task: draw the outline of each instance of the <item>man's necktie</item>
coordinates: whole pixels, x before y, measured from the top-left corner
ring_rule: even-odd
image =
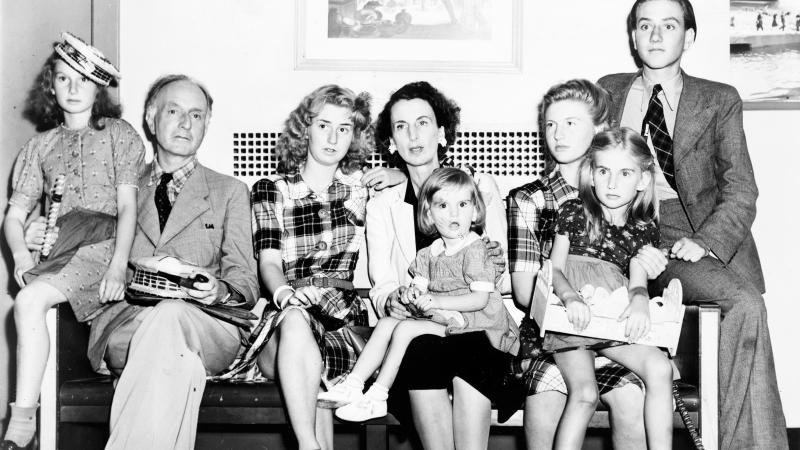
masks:
[[[648,107],[642,125],[642,136],[646,135],[646,130],[649,130],[652,143],[655,150],[657,160],[665,178],[673,190],[677,191],[675,176],[673,157],[673,141],[669,134],[667,127],[662,103],[658,98],[658,94],[663,91],[661,84],[656,84],[653,88]]]
[[[162,232],[167,221],[172,208],[167,191],[167,184],[171,181],[173,177],[172,173],[165,173],[160,176],[160,181],[155,191],[155,205],[158,213],[160,229]]]

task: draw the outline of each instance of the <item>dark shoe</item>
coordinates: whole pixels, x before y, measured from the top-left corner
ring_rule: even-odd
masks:
[[[35,439],[32,439],[29,444],[23,447],[18,446],[17,444],[12,441],[8,440],[3,440],[0,444],[0,450],[34,450],[34,443]]]

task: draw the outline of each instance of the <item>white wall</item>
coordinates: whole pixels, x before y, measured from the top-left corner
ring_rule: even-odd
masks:
[[[797,196],[800,191],[800,178],[797,170],[800,165],[800,135],[797,128],[800,123],[800,110],[788,111],[746,111],[744,118],[745,131],[760,193],[757,205],[758,210],[753,230],[760,254],[766,281],[767,292],[765,296],[779,385],[788,427],[800,427],[800,368],[798,357],[798,318],[800,314],[800,290],[798,286],[798,267],[796,258],[800,253],[800,244],[796,236],[797,224],[800,217],[797,207]]]
[[[287,114],[307,92],[324,83],[338,83],[356,90],[373,92],[375,113],[392,91],[408,81],[424,79],[439,87],[462,105],[463,129],[534,129],[536,106],[545,90],[556,82],[576,77],[596,79],[606,73],[636,70],[628,51],[625,21],[631,0],[563,0],[547,2],[523,0],[523,69],[521,74],[483,74],[347,71],[294,71],[295,2],[251,0],[221,2],[210,0],[140,0],[121,4],[121,95],[128,120],[135,125],[141,124],[142,102],[148,85],[160,74],[184,71],[206,83],[215,98],[214,118],[201,153],[202,162],[224,173],[232,173],[232,133],[246,131],[278,131]],[[792,283],[794,266],[788,263],[788,255],[800,253],[798,239],[789,239],[787,215],[797,217],[786,198],[786,192],[797,192],[798,182],[791,172],[796,164],[775,164],[772,154],[798,159],[797,111],[746,112],[745,123],[761,193],[755,231],[767,276],[769,292],[767,299],[778,373],[788,425],[800,427],[800,388],[794,380],[800,378],[800,368],[792,351],[794,319],[800,311]],[[694,2],[700,26],[697,43],[684,60],[684,68],[693,75],[724,81],[728,79],[727,0],[700,0]]]

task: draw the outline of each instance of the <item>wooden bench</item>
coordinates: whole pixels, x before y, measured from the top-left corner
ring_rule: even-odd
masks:
[[[102,448],[106,437],[113,390],[111,377],[100,377],[92,371],[85,355],[89,328],[76,322],[69,305],[62,305],[48,312],[48,325],[51,332],[51,356],[43,385],[40,440],[42,450]],[[699,425],[706,450],[717,449],[718,382],[717,377],[719,309],[713,306],[688,307],[675,361],[683,377],[680,387],[693,420]],[[198,421],[198,431],[249,433],[255,436],[255,444],[229,448],[264,448],[264,444],[257,440],[268,429],[291,433],[278,389],[274,384],[209,383],[204,394]],[[504,197],[510,189],[538,177],[545,165],[539,133],[528,130],[495,131],[468,130],[459,132],[451,153],[455,164],[468,164],[477,170],[494,176]],[[232,174],[249,185],[263,176],[275,172],[278,162],[272,151],[279,137],[279,132],[245,132],[233,134]],[[400,425],[392,415],[360,425],[337,423],[336,434],[357,432],[360,447],[372,450],[389,449],[389,430]],[[593,428],[609,428],[609,412],[601,405],[589,425]],[[356,286],[369,285],[366,275],[366,254],[362,254],[356,273]],[[506,429],[522,426],[522,410],[503,424],[498,424],[494,411],[492,425]],[[369,162],[370,166],[385,165],[383,155],[373,154]],[[674,421],[675,427],[682,427],[683,423],[676,412]],[[204,447],[198,438],[198,448],[218,448],[212,445]]]
[[[76,321],[69,305],[62,305],[48,312],[48,323],[53,333],[51,348],[55,349],[46,373],[41,404],[41,450],[82,448],[102,448],[102,442],[106,437],[113,387],[111,377],[100,376],[92,371],[85,355],[88,336],[88,327]],[[717,449],[717,368],[719,309],[713,306],[687,307],[680,344],[675,359],[683,377],[681,391],[693,419],[699,426],[706,449]],[[198,421],[200,430],[230,428],[234,430],[245,429],[257,434],[266,425],[279,426],[288,429],[288,421],[276,384],[268,383],[208,383],[202,402]],[[356,427],[365,449],[376,450],[388,448],[389,428],[400,424],[391,415],[383,419],[374,420]],[[607,428],[609,424],[608,411],[600,405],[590,424],[591,428]],[[522,411],[518,411],[510,420],[503,424],[498,424],[493,410],[493,426],[506,427],[518,427],[522,425]],[[355,425],[337,424],[335,430],[346,429],[352,431]],[[673,423],[677,427],[684,426],[677,412]]]

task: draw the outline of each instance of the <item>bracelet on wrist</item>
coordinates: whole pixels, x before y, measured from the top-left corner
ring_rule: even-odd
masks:
[[[274,305],[280,309],[284,308],[289,298],[295,293],[295,289],[291,286],[287,284],[278,287],[273,293],[272,300]],[[284,296],[282,300],[279,300],[279,295],[284,291],[290,291],[289,295]]]
[[[629,298],[632,298],[631,299],[635,296],[640,295],[648,298],[649,300],[649,293],[648,291],[645,287],[639,286],[629,289]]]
[[[562,303],[564,304],[565,308],[569,302],[576,301],[583,303],[585,303],[583,297],[580,293],[576,292],[575,291],[574,295],[564,296],[566,297],[562,298]]]

